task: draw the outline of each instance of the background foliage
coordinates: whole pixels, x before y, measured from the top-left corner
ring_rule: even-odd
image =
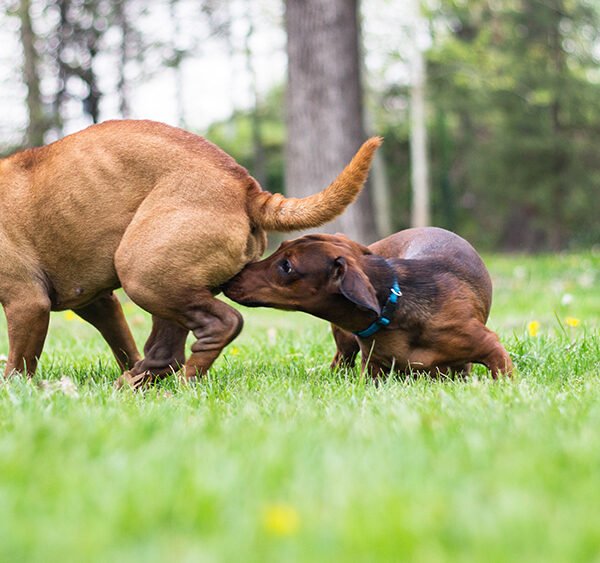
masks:
[[[600,10],[593,2],[552,0],[542,2],[478,0],[463,2],[445,0],[432,5],[428,13],[433,42],[428,52],[428,96],[433,218],[436,225],[455,230],[483,248],[534,251],[592,245],[600,242],[600,160],[597,156],[600,143]],[[410,174],[407,85],[393,84],[368,93],[375,131],[386,138],[383,149],[390,194],[390,209],[394,230],[410,226]],[[279,93],[269,96],[258,110],[269,117],[270,189],[285,192],[283,169],[284,133],[277,135],[275,125],[281,117],[282,98]],[[237,114],[230,120],[209,129],[207,133],[252,168],[252,149],[248,129]],[[238,133],[227,141],[216,131],[234,126]],[[391,53],[390,58],[403,58],[401,53]]]
[[[425,18],[429,152],[433,224],[455,230],[483,249],[537,251],[591,246],[600,242],[600,69],[600,4],[591,0],[429,0],[421,4]],[[263,26],[283,29],[284,2],[278,0],[166,1],[149,4],[135,0],[2,0],[4,15],[0,29],[16,48],[22,72],[0,82],[3,91],[23,92],[10,98],[28,106],[29,121],[17,137],[0,124],[6,134],[0,139],[4,152],[61,137],[76,119],[84,125],[111,115],[140,117],[132,100],[137,86],[169,72],[174,78],[177,122],[204,134],[240,160],[271,191],[286,191],[286,76],[270,77],[268,90],[261,89],[255,36]],[[387,198],[376,219],[379,229],[396,230],[410,226],[409,90],[412,37],[409,32],[412,23],[400,0],[374,0],[362,6],[364,34],[364,87],[369,131],[385,136],[383,151]],[[249,102],[236,107],[227,119],[214,120],[200,130],[187,122],[182,93],[189,91],[184,72],[189,61],[210,58],[211,49],[231,54],[232,88],[250,91]],[[210,92],[209,78],[199,88]],[[343,136],[345,124],[331,124],[338,128]],[[275,42],[273,55],[284,48]],[[1,53],[13,62],[14,52]],[[14,90],[19,81],[28,88]]]

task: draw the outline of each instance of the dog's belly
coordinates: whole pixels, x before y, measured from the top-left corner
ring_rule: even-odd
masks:
[[[476,319],[475,313],[463,307],[461,312],[453,309],[448,313],[434,317],[430,324],[426,324],[417,338],[415,333],[399,329],[377,333],[371,341],[365,340],[360,342],[361,352],[365,357],[370,357],[373,363],[387,369],[425,371],[430,371],[446,366],[462,365],[478,361],[477,348],[480,338],[473,327],[484,327],[484,321]],[[448,316],[453,320],[447,321]]]
[[[387,370],[406,371],[410,369],[417,371],[429,371],[441,364],[450,362],[451,358],[445,358],[436,351],[428,349],[413,349],[410,353],[406,354],[403,350],[400,354],[397,350],[386,350],[381,353],[372,353],[371,359],[374,363],[383,367]]]
[[[111,238],[95,240],[88,236],[80,245],[74,244],[58,247],[52,256],[46,256],[45,262],[42,266],[48,281],[49,293],[53,310],[77,309],[89,304],[97,298],[119,287],[120,283],[114,267],[114,255],[119,241]]]
[[[370,357],[371,361],[387,369],[393,369],[403,371],[410,369],[427,371],[442,363],[452,360],[450,355],[446,356],[443,351],[433,347],[429,347],[427,341],[416,343],[412,342],[410,333],[400,330],[377,333],[373,338],[374,342],[365,341],[361,343],[361,353],[366,357]]]
[[[38,218],[37,226],[32,237],[40,268],[47,278],[53,310],[75,309],[85,306],[101,295],[120,286],[114,263],[114,256],[125,232],[132,220],[138,201],[121,194],[120,198],[115,196],[109,197],[96,186],[94,190],[89,187],[88,199],[80,201],[78,206],[70,202],[63,202],[60,208],[60,213]]]
[[[119,280],[113,270],[102,277],[86,275],[85,271],[73,279],[50,280],[51,284],[51,290],[50,294],[52,306],[52,310],[57,311],[82,308],[91,303],[100,297],[109,294],[120,286]]]
[[[374,362],[389,369],[393,366],[396,370],[403,370],[408,368],[408,361],[412,348],[409,342],[409,335],[403,331],[388,331],[377,333],[373,338],[359,341],[363,357],[368,358]]]
[[[106,288],[94,293],[90,292],[86,292],[78,295],[77,292],[81,288],[75,288],[75,294],[71,296],[67,293],[57,296],[56,300],[52,299],[51,311],[60,311],[72,309],[75,310],[80,309],[92,303],[101,297],[110,295],[113,290],[119,287],[117,284],[116,286]]]

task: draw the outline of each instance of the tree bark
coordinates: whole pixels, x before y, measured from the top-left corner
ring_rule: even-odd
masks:
[[[130,25],[127,0],[121,0],[115,4],[115,21],[121,32],[121,38],[117,89],[119,97],[119,110],[121,117],[126,119],[131,117],[130,95],[130,86],[127,75],[127,66],[130,60],[131,25]]]
[[[551,120],[554,139],[558,141],[555,145],[553,162],[549,165],[553,168],[552,208],[553,224],[549,231],[549,242],[552,250],[557,251],[564,249],[568,239],[567,234],[565,209],[567,208],[566,201],[569,193],[567,180],[569,163],[569,152],[567,147],[571,144],[567,134],[565,133],[562,121],[562,101],[563,97],[560,86],[554,90],[554,98],[550,106]],[[561,79],[565,74],[566,63],[560,26],[563,20],[564,8],[562,0],[557,0],[554,4],[554,9],[552,13],[552,23],[549,40],[550,55],[552,64],[552,72],[555,83],[560,84]]]
[[[178,47],[181,30],[179,17],[177,13],[177,5],[179,0],[170,0],[169,4],[170,16],[172,27],[172,40],[174,52],[173,72],[175,91],[176,113],[178,126],[182,128],[186,128],[186,119],[185,106],[183,92],[185,91],[184,84],[184,79],[182,66],[183,60],[183,53]]]
[[[35,45],[36,37],[32,25],[30,13],[30,0],[21,0],[19,8],[20,28],[20,33],[23,50],[23,79],[28,91],[26,101],[28,113],[28,122],[25,141],[28,146],[40,146],[44,144],[44,136],[48,125],[46,120],[40,88],[40,77],[38,71],[38,61],[39,57]]]
[[[285,17],[287,33],[288,73],[287,106],[286,187],[288,196],[303,197],[323,188],[330,183],[349,161],[366,136],[364,129],[359,49],[359,29],[356,0],[287,0]],[[332,232],[341,231],[359,242],[368,243],[377,239],[371,194],[368,185],[359,198],[340,218],[318,230]]]
[[[431,224],[430,202],[428,170],[425,100],[426,69],[424,56],[418,42],[418,27],[420,20],[420,9],[417,0],[412,0],[414,15],[413,51],[412,72],[413,76],[410,92],[410,135],[411,157],[412,202],[411,221],[412,227],[425,227]]]
[[[248,27],[245,38],[244,49],[246,68],[250,81],[250,85],[253,102],[253,108],[251,112],[252,145],[253,149],[253,160],[252,173],[261,185],[265,185],[267,179],[265,153],[262,132],[262,124],[260,102],[259,98],[257,74],[252,52],[251,43],[254,32],[254,24],[251,4],[251,0],[246,0],[246,16]]]

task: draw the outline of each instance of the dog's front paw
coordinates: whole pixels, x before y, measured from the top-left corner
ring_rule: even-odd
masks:
[[[330,370],[334,371],[340,369],[351,369],[354,367],[356,360],[356,354],[346,355],[342,354],[341,352],[337,351],[330,365]]]

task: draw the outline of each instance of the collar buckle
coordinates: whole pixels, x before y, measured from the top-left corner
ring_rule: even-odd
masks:
[[[402,293],[396,278],[394,278],[394,281],[390,290],[390,294],[382,310],[380,317],[364,330],[354,332],[354,334],[360,338],[366,338],[378,332],[381,328],[386,327],[391,323],[390,317],[392,316],[399,297],[401,297]]]

